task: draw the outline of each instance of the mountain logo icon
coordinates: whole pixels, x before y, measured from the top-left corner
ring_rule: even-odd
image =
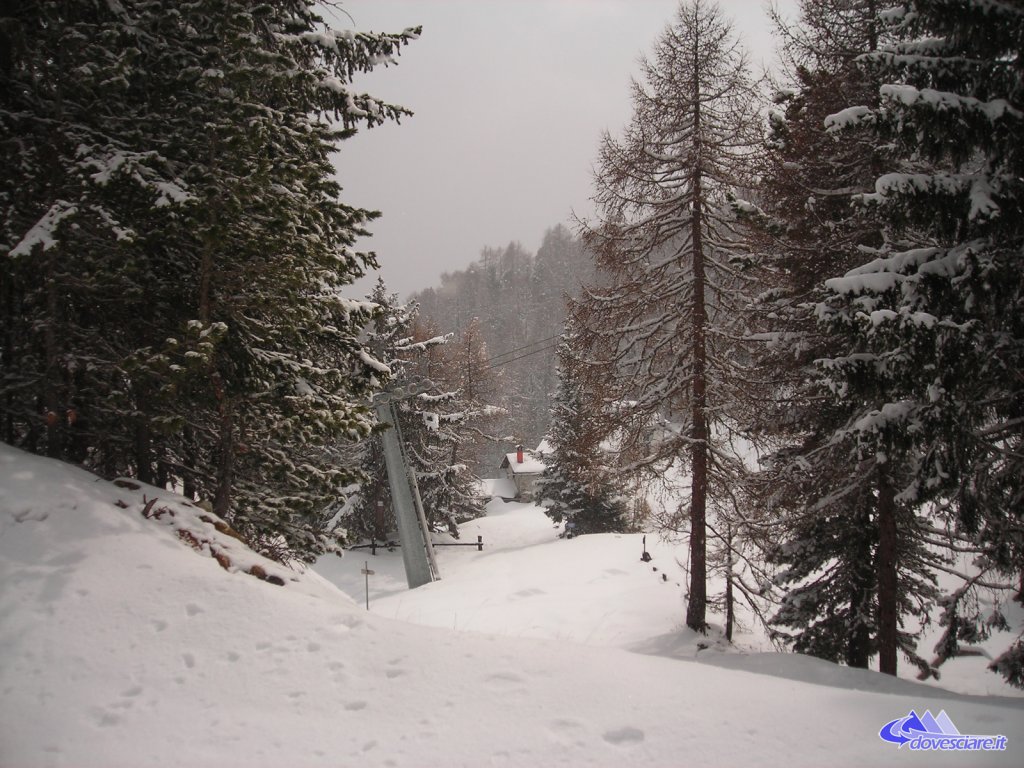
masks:
[[[979,750],[1006,750],[1006,736],[996,735],[974,735],[962,734],[943,709],[935,717],[927,710],[920,716],[912,709],[908,715],[886,723],[879,732],[880,739],[886,742],[897,744],[901,749],[905,744],[912,750],[970,751]]]

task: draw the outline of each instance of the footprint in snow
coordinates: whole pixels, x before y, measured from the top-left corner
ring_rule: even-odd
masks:
[[[516,598],[527,598],[547,594],[544,590],[537,588],[527,588],[514,593],[512,596]]]
[[[507,690],[520,689],[522,685],[526,683],[526,679],[517,673],[509,672],[499,672],[488,676],[484,679],[493,687],[497,687]]]
[[[579,747],[586,746],[589,737],[586,732],[586,727],[584,723],[577,720],[566,718],[559,718],[552,721],[548,724],[548,730],[552,738],[556,741],[563,744],[573,744]]]
[[[632,727],[627,726],[618,729],[607,731],[603,734],[604,740],[609,743],[619,745],[643,742],[645,738],[645,734],[642,730]]]

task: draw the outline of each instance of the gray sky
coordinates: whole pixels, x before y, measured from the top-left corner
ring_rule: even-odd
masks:
[[[403,295],[437,284],[442,272],[465,268],[485,246],[503,246],[516,239],[532,252],[539,246],[546,229],[577,215],[589,216],[593,164],[603,130],[618,134],[630,118],[629,80],[638,73],[637,63],[675,15],[679,0],[343,0],[344,13],[328,11],[332,27],[394,33],[421,24],[423,35],[404,49],[397,67],[380,68],[356,81],[355,88],[413,109],[414,117],[366,131],[343,143],[337,163],[346,203],[383,211],[371,228],[374,236],[358,247],[376,251],[388,288]],[[772,64],[774,43],[763,0],[719,0],[748,47],[755,72]],[[360,296],[371,288],[376,275],[347,290],[350,295]],[[780,0],[779,5],[788,12],[797,0]]]

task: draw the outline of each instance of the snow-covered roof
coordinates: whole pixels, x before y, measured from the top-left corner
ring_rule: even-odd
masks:
[[[523,450],[523,463],[518,462],[517,452],[506,453],[504,458],[501,464],[501,468],[510,467],[513,473],[518,475],[525,474],[539,474],[544,471],[545,465],[539,455],[532,451]]]

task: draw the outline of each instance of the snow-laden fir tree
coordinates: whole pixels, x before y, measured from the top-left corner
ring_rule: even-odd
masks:
[[[204,497],[260,548],[311,558],[325,547],[323,509],[347,474],[330,456],[336,441],[365,435],[373,423],[364,401],[379,367],[356,341],[368,307],[341,299],[338,290],[374,261],[372,255],[355,253],[351,246],[374,214],[342,203],[329,154],[360,124],[373,125],[399,118],[405,111],[350,89],[352,77],[390,59],[417,34],[371,35],[330,31],[309,1],[283,0],[256,5],[228,0],[201,0],[190,4],[73,2],[30,4],[5,21],[4,32],[14,42],[4,63],[3,84],[6,161],[22,173],[2,190],[4,295],[24,316],[4,310],[4,439],[87,463],[106,474],[125,474],[160,483],[182,482],[186,491]]]
[[[413,470],[428,522],[434,530],[442,530],[458,536],[458,525],[480,515],[483,509],[474,490],[476,479],[465,464],[456,461],[456,447],[463,439],[467,413],[456,392],[441,390],[429,376],[437,371],[432,363],[449,340],[449,336],[438,334],[427,335],[417,322],[418,308],[415,303],[401,304],[396,294],[389,294],[381,279],[368,299],[378,308],[365,341],[368,350],[390,369],[389,390],[406,392],[407,396],[398,401],[396,410],[405,452]],[[396,525],[381,438],[374,436],[364,442],[360,469],[363,476],[356,499],[342,519],[349,538],[386,540]]]
[[[856,204],[857,195],[870,191],[891,150],[867,135],[840,142],[825,130],[824,117],[851,102],[877,103],[878,82],[855,61],[858,54],[878,48],[880,20],[875,0],[803,0],[798,24],[779,23],[790,88],[780,88],[777,101],[785,110],[773,110],[761,185],[762,225],[757,242],[772,266],[772,278],[760,300],[764,346],[758,353],[763,376],[773,384],[758,418],[758,430],[776,446],[760,473],[761,505],[768,513],[768,556],[780,570],[773,582],[786,592],[773,619],[780,633],[798,651],[865,668],[878,649],[879,606],[877,573],[879,492],[856,449],[834,437],[877,394],[861,393],[838,399],[826,387],[817,362],[849,344],[842,329],[818,322],[817,305],[825,295],[825,280],[842,274],[863,260],[863,249],[883,246],[886,228],[876,215]],[[896,577],[896,593],[883,603],[898,604],[901,613],[923,613],[935,593],[928,568],[933,560],[913,537],[920,527],[911,514],[899,529],[904,542]],[[913,635],[901,633],[897,641],[918,664]]]
[[[551,411],[548,441],[552,451],[544,457],[545,469],[537,485],[536,494],[549,519],[566,525],[565,531],[578,535],[593,533],[621,532],[628,529],[628,500],[615,480],[613,469],[608,463],[614,459],[602,445],[604,438],[601,422],[587,416],[591,409],[601,407],[600,399],[585,390],[584,382],[576,376],[571,348],[573,344],[571,331],[567,330],[559,346],[558,386]]]
[[[188,373],[207,355],[214,328],[202,342],[182,326],[190,294],[165,235],[173,223],[172,205],[188,196],[173,166],[160,149],[165,122],[173,118],[174,105],[149,96],[163,89],[173,75],[150,64],[178,47],[172,35],[145,32],[167,11],[148,3],[119,8],[88,2],[22,4],[4,15],[0,84],[3,174],[0,183],[0,276],[3,334],[0,408],[3,412],[3,439],[37,451],[82,462],[108,474],[135,474],[136,446],[149,430],[165,428],[174,420],[162,408]],[[166,337],[177,337],[178,347],[168,351]],[[137,42],[146,35],[145,54]]]
[[[1014,3],[923,1],[902,3],[882,14],[896,40],[893,45],[863,57],[883,78],[880,106],[854,105],[830,117],[827,123],[840,139],[863,132],[896,148],[897,158],[861,200],[887,221],[888,237],[869,262],[826,284],[830,292],[819,311],[823,322],[848,334],[849,347],[821,364],[835,397],[845,399],[870,389],[878,394],[837,438],[855,441],[884,493],[896,508],[918,509],[930,501],[946,513],[952,525],[976,536],[986,550],[976,565],[1019,580],[1024,572],[1021,453],[1024,418],[1024,327],[1021,310],[1024,303],[1024,56],[1024,8]],[[1024,652],[1020,639],[992,666],[1019,685]],[[963,621],[955,599],[948,602],[948,623],[977,632],[978,622]],[[956,637],[946,636],[943,652],[955,651]]]
[[[757,96],[736,34],[715,5],[704,0],[683,3],[655,46],[653,56],[642,62],[643,80],[632,85],[633,116],[622,138],[604,137],[597,164],[595,197],[599,218],[583,227],[584,242],[594,253],[606,285],[593,288],[570,308],[580,345],[581,375],[604,381],[607,401],[597,414],[611,417],[622,434],[621,449],[631,456],[626,468],[661,476],[673,461],[687,468],[692,479],[684,516],[688,520],[690,577],[686,624],[702,632],[706,627],[707,570],[706,517],[736,480],[740,464],[727,448],[729,432],[749,417],[744,343],[747,297],[752,285],[753,262],[744,254],[731,202],[738,188],[746,187],[758,133]]]

